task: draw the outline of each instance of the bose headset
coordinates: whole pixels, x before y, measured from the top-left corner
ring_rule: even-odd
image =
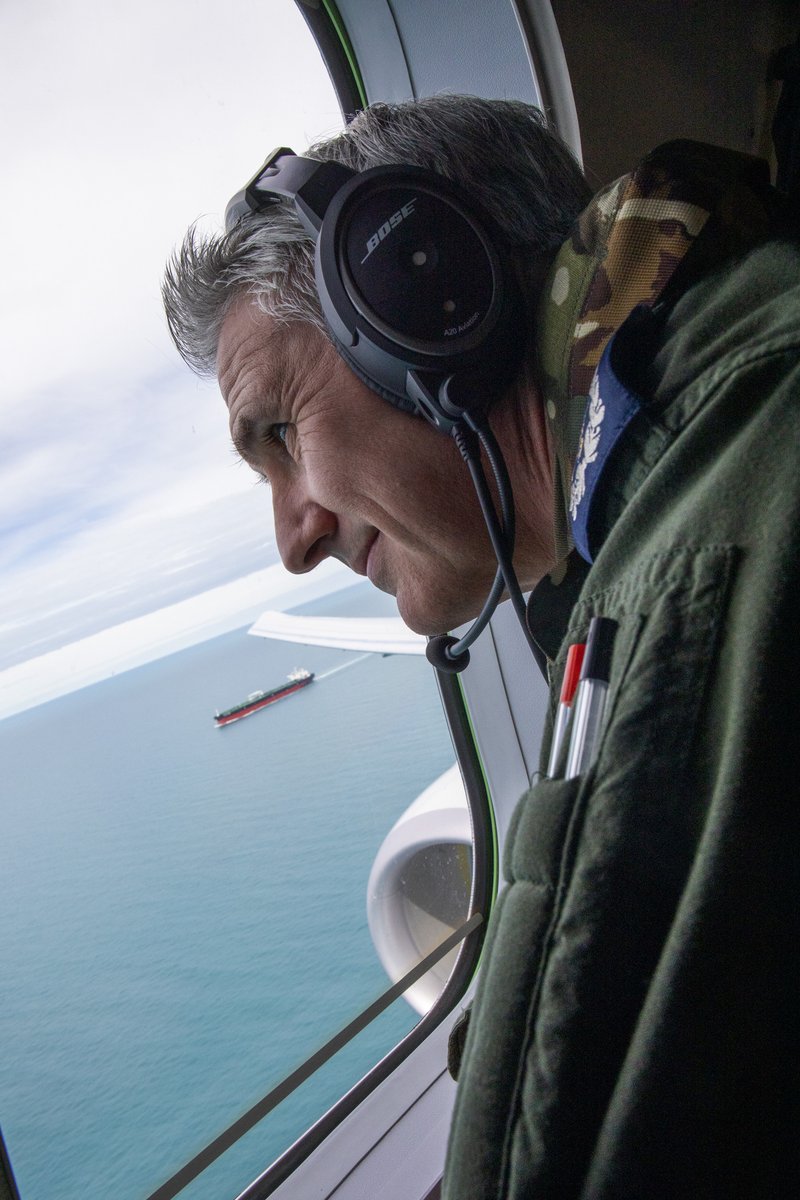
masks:
[[[338,352],[356,375],[373,391],[403,411],[419,414],[441,431],[454,437],[470,472],[499,565],[495,580],[480,614],[463,639],[443,635],[428,640],[427,658],[439,671],[460,671],[470,662],[468,649],[488,622],[506,587],[537,663],[543,661],[527,627],[524,599],[513,569],[514,513],[510,482],[502,455],[486,419],[487,410],[509,385],[521,363],[525,341],[525,307],[521,291],[486,218],[446,178],[413,166],[385,166],[358,173],[339,163],[307,159],[279,147],[228,204],[225,215],[226,228],[284,198],[293,201],[300,220],[316,242],[315,275],[323,316]],[[498,517],[481,463],[480,446],[486,451],[497,485],[502,515]]]

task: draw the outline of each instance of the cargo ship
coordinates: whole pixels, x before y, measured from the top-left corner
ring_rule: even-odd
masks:
[[[228,709],[215,713],[214,719],[218,728],[250,715],[264,707],[294,693],[310,684],[314,678],[314,673],[304,669],[297,669],[289,674],[285,683],[268,691],[258,691],[250,694],[246,700]]]

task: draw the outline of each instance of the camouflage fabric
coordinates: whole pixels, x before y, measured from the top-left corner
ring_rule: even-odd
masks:
[[[540,387],[554,443],[554,516],[556,549],[560,563],[572,548],[568,511],[571,480],[592,379],[606,344],[636,306],[656,304],[713,215],[716,228],[715,245],[723,257],[739,239],[751,238],[768,229],[768,212],[759,190],[767,181],[764,164],[743,154],[680,140],[654,150],[636,169],[601,191],[579,217],[551,267],[544,284],[536,317],[536,342]]]

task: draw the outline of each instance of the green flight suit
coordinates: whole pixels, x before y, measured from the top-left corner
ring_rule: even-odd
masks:
[[[589,534],[594,560],[562,636],[548,647],[556,698],[569,644],[584,640],[593,614],[617,620],[607,718],[597,760],[585,777],[536,781],[516,810],[503,854],[507,881],[492,918],[461,1070],[443,1193],[447,1200],[697,1200],[738,1196],[766,1200],[795,1194],[798,1180],[797,1070],[798,826],[800,772],[800,250],[793,236],[774,234],[700,275],[661,318],[623,326],[615,352],[623,385],[644,399],[611,453],[592,503]]]

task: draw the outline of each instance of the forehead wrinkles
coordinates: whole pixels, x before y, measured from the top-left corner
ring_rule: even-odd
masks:
[[[339,358],[329,341],[317,330],[311,326],[297,323],[286,328],[278,364],[278,386],[288,414],[304,410],[306,401],[313,398],[315,412],[333,384],[334,388]]]
[[[224,337],[220,365],[219,382],[229,410],[229,419],[232,441],[237,451],[244,457],[264,438],[270,425],[276,418],[281,402],[282,381],[287,368],[286,341],[281,328],[268,316],[257,311],[251,302],[243,302],[229,315],[227,328],[223,327]]]
[[[219,372],[220,387],[229,407],[238,400],[242,393],[250,390],[254,384],[266,386],[271,391],[272,378],[281,368],[282,350],[280,332],[266,315],[258,313],[251,305],[240,305],[233,309],[223,326],[223,354]]]

